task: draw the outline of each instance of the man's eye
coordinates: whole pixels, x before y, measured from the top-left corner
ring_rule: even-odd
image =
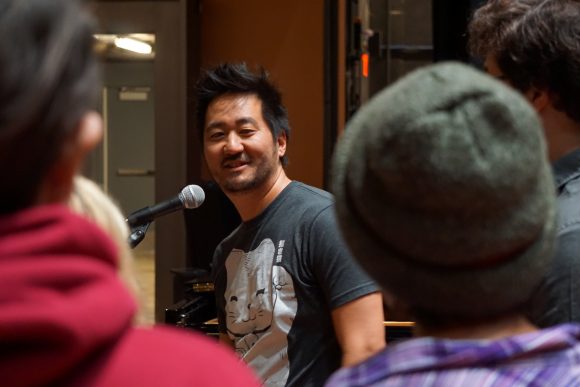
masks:
[[[254,129],[248,128],[244,129],[242,129],[239,131],[240,135],[252,135],[250,134],[254,133]]]
[[[209,133],[209,139],[218,139],[222,138],[224,134],[221,132],[211,132],[213,133]]]

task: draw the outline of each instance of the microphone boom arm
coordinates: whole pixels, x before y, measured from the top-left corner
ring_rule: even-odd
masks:
[[[131,232],[128,238],[128,242],[131,248],[132,249],[133,249],[143,240],[148,229],[151,223],[150,222],[148,223],[142,224],[131,228]]]
[[[152,206],[143,208],[132,213],[125,219],[131,230],[129,237],[129,243],[132,248],[136,247],[143,239],[151,223],[155,218],[186,208],[196,208],[204,202],[205,194],[202,188],[196,185],[188,185],[182,189],[180,193],[175,197]]]

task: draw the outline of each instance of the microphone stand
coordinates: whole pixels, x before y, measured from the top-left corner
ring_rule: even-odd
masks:
[[[129,234],[128,240],[130,247],[133,249],[143,240],[148,229],[151,223],[152,222],[147,222],[147,223],[133,227],[131,229],[130,236]]]

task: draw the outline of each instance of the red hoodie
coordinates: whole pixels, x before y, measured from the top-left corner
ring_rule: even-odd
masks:
[[[187,331],[169,327],[135,328],[131,324],[136,304],[117,276],[115,248],[112,241],[92,223],[68,211],[65,207],[55,205],[38,207],[0,218],[0,384],[8,386],[28,386],[52,384],[94,386],[258,386],[257,381],[244,364],[225,348],[205,337]]]

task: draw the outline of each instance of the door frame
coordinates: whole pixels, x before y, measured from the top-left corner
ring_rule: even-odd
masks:
[[[102,33],[114,33],[121,34],[135,32],[155,33],[156,39],[156,56],[154,64],[155,116],[155,194],[156,202],[173,197],[178,194],[187,183],[187,121],[186,98],[187,93],[186,16],[187,0],[149,1],[115,1],[97,0],[91,3],[99,23],[98,31]],[[185,229],[183,217],[180,213],[174,213],[156,220],[155,247],[155,319],[159,322],[164,320],[164,310],[173,303],[173,281],[171,269],[184,267],[186,262],[185,245]]]

